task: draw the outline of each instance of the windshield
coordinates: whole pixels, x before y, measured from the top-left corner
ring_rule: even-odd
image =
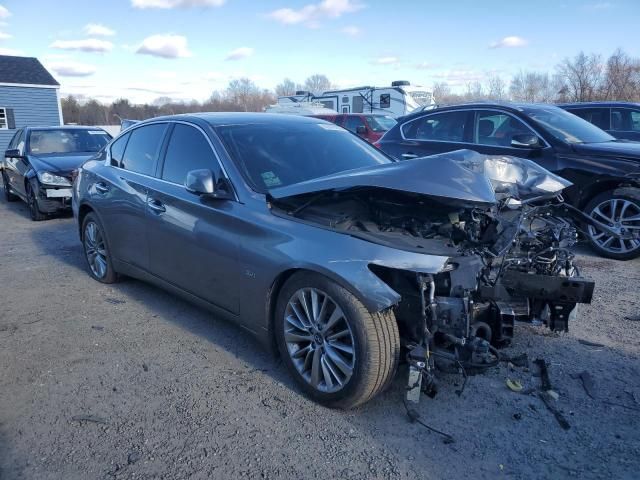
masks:
[[[227,150],[254,190],[264,194],[271,189],[321,177],[343,171],[393,162],[374,147],[337,125],[321,123],[289,123],[285,124],[271,123],[261,123],[220,126],[216,128]]]
[[[612,141],[616,139],[594,125],[580,118],[557,107],[549,106],[544,107],[538,107],[524,108],[523,111],[556,138],[564,142],[571,143],[595,143]]]
[[[377,115],[375,116],[367,116],[367,121],[371,129],[375,132],[385,132],[389,130],[396,125],[397,121],[389,116],[383,116]]]
[[[54,130],[32,130],[29,139],[29,153],[36,154],[74,153],[87,152],[97,152],[105,145],[109,142],[111,138],[109,134],[102,130],[94,129],[58,129]]]

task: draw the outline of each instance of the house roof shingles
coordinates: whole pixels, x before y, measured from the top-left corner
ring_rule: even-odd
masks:
[[[37,58],[0,55],[0,83],[37,85],[58,86],[60,85],[51,74],[44,67]]]

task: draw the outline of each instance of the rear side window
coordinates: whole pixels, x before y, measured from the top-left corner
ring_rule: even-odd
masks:
[[[155,160],[159,152],[167,125],[163,124],[153,124],[137,128],[131,132],[121,163],[121,168],[146,175],[152,175],[153,173]]]
[[[609,116],[610,110],[607,108],[578,108],[580,109],[567,110],[571,113],[578,116],[604,130],[610,130],[609,120]]]
[[[433,114],[416,119],[407,123],[401,127],[403,135],[406,139],[425,140],[455,142],[462,142],[464,139],[464,134],[465,126],[468,116],[466,111],[449,112]]]
[[[185,183],[187,174],[190,171],[200,169],[212,169],[217,176],[219,174],[217,160],[210,145],[203,134],[195,128],[184,124],[176,124],[169,142],[166,154],[161,178],[167,181],[183,185]]]
[[[130,134],[131,133],[127,133],[119,138],[112,144],[111,149],[111,165],[120,167],[122,162],[123,156]]]
[[[365,126],[364,122],[361,117],[357,116],[347,116],[343,127],[350,131],[356,133],[357,127],[361,126]]]

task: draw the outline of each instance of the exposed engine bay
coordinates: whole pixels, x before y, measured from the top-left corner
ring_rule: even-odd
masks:
[[[595,283],[581,277],[571,250],[584,223],[594,221],[562,201],[561,191],[571,184],[530,161],[511,157],[490,157],[469,152],[454,152],[470,173],[485,180],[492,193],[493,201],[470,201],[460,198],[418,194],[391,189],[365,187],[322,191],[274,201],[272,208],[281,214],[376,243],[404,250],[450,258],[442,272],[436,274],[377,265],[373,260],[369,268],[402,297],[394,312],[414,376],[409,385],[429,392],[434,390],[432,371],[435,366],[447,369],[481,369],[496,365],[500,357],[497,348],[510,343],[516,322],[544,324],[553,330],[566,331],[579,303],[590,303]]]

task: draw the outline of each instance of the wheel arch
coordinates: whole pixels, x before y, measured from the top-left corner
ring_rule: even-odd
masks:
[[[579,200],[576,206],[582,210],[583,210],[592,199],[601,194],[610,191],[612,192],[620,188],[629,187],[633,187],[632,183],[627,179],[623,178],[607,178],[603,180],[597,180],[589,184],[581,190]]]
[[[400,295],[386,284],[382,282],[371,271],[372,280],[387,288],[386,295],[381,296],[379,290],[375,298],[370,297],[363,293],[364,288],[357,288],[345,279],[336,273],[319,268],[313,268],[313,266],[303,265],[305,266],[293,266],[284,270],[278,274],[271,284],[267,292],[265,303],[265,317],[267,320],[268,340],[269,346],[275,352],[277,352],[277,348],[274,330],[275,314],[279,297],[283,286],[287,280],[297,273],[306,272],[320,275],[334,282],[346,290],[355,297],[372,313],[384,311],[397,305],[400,300]]]

